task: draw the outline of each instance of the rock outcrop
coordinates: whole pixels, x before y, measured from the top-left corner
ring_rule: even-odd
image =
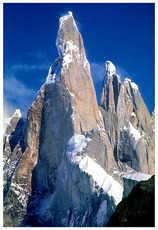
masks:
[[[21,226],[25,226],[25,215],[26,217],[28,199],[32,192],[32,186],[31,182],[32,176],[32,171],[37,162],[38,157],[39,145],[39,138],[41,123],[41,116],[43,100],[42,89],[41,89],[37,98],[28,111],[27,117],[26,128],[23,136],[22,137],[22,145],[21,140],[18,142],[13,153],[16,151],[16,156],[18,153],[18,160],[14,166],[12,176],[10,179],[7,196],[5,197],[4,204],[4,210],[3,214],[4,222],[4,226],[14,226],[12,227]],[[19,150],[19,146],[21,147]]]
[[[117,204],[121,201],[123,192],[123,179],[122,177],[124,173],[133,173],[140,170],[153,171],[154,159],[149,170],[147,159],[148,148],[151,152],[149,158],[153,158],[154,140],[153,142],[154,135],[151,129],[154,119],[151,120],[147,110],[145,115],[139,111],[138,105],[142,103],[142,108],[146,108],[138,92],[133,91],[132,84],[129,80],[122,85],[120,78],[116,73],[115,66],[110,62],[106,62],[106,72],[104,80],[101,101],[101,105],[98,109],[97,99],[90,71],[90,66],[87,60],[82,38],[79,32],[71,11],[67,15],[60,18],[59,28],[56,43],[58,51],[59,57],[55,60],[54,65],[50,67],[46,81],[38,92],[37,97],[29,109],[27,116],[26,126],[20,125],[22,131],[16,132],[17,138],[13,145],[10,145],[6,136],[4,151],[9,147],[8,152],[4,152],[4,165],[9,167],[8,160],[13,161],[11,157],[15,155],[15,150],[18,154],[18,159],[12,168],[12,173],[10,178],[8,173],[10,169],[4,171],[5,198],[4,201],[4,226],[32,226],[47,227],[52,226],[61,227],[78,226],[76,227],[102,226],[106,225],[110,217],[115,210]],[[9,135],[13,134],[19,121],[18,117],[12,130],[8,127]],[[133,116],[134,112],[137,108],[138,110]],[[135,115],[136,121],[132,120]],[[133,96],[135,92],[138,96]],[[14,151],[9,149],[14,147]],[[145,169],[142,168],[144,163]]]
[[[153,176],[147,181],[142,181],[135,185],[133,189],[130,194],[119,203],[114,214],[111,217],[107,225],[107,227],[155,227],[155,176]]]
[[[4,138],[3,143],[3,180],[4,194],[3,199],[5,200],[9,189],[12,178],[12,177],[19,162],[22,156],[22,154],[24,150],[24,144],[23,135],[25,130],[26,122],[21,116],[21,113],[19,109],[18,108],[10,119],[7,128]]]
[[[123,176],[123,186],[124,184],[123,188],[124,186],[123,194],[123,198],[125,198],[129,195],[133,188],[137,183],[141,181],[145,181],[151,178],[151,175],[145,174],[138,172],[139,173],[125,174]]]

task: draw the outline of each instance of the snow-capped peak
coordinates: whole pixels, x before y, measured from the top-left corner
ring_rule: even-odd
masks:
[[[112,62],[110,61],[106,61],[105,64],[105,74],[107,75],[111,75],[115,73],[116,73],[116,68]]]
[[[69,10],[68,14],[61,17],[60,17],[59,21],[60,23],[60,27],[61,25],[64,21],[66,21],[69,17],[73,17],[73,13],[70,11]]]
[[[131,85],[132,89],[139,90],[138,87],[138,85],[136,83],[131,81],[131,79],[125,78],[124,82],[125,88],[128,83]]]
[[[70,11],[67,13],[71,16],[73,16],[73,13]]]
[[[13,117],[7,118],[4,119],[3,130],[3,135],[5,135],[7,127],[10,123],[12,119],[13,118],[17,118],[18,121],[21,117],[22,117],[20,109],[16,109],[13,115],[11,116]]]
[[[17,117],[21,118],[21,113],[20,109],[16,109],[12,117]]]
[[[77,26],[73,17],[73,13],[70,11],[69,10],[68,14],[67,14],[63,16],[59,19],[59,28],[56,41],[56,44],[60,58],[61,56],[62,58],[65,50],[65,43],[69,40],[68,38],[70,35],[70,31],[66,29],[67,25],[69,27],[75,27],[78,33],[78,29]],[[64,32],[66,35],[67,36],[63,36]]]

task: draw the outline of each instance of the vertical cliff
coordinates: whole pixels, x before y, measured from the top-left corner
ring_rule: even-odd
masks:
[[[137,85],[129,79],[126,78],[122,84],[120,77],[116,72],[116,68],[109,60],[105,64],[105,74],[103,82],[101,97],[100,107],[104,120],[105,128],[107,132],[113,149],[113,153],[116,161],[119,164],[127,165],[137,171],[149,174],[154,174],[154,135],[150,133],[153,128],[151,128],[153,117],[151,122],[151,117],[145,104],[142,98]]]

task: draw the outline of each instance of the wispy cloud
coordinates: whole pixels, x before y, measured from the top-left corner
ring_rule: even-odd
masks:
[[[32,58],[39,59],[37,60],[42,60],[43,63],[44,59],[46,61],[48,61],[48,59],[47,55],[40,50],[35,50],[37,51],[28,52],[27,51],[26,56],[28,56]]]
[[[26,72],[38,70],[43,70],[48,69],[51,64],[52,66],[52,62],[48,59],[47,55],[43,53],[39,50],[36,51],[32,52],[27,52],[25,55],[25,56],[28,60],[29,57],[29,63],[30,63],[31,60],[31,64],[25,63],[21,62],[17,63],[14,64],[9,67],[9,72],[14,72],[14,73],[18,71],[24,71]]]
[[[90,63],[91,68],[91,72],[94,82],[102,82],[104,78],[104,64],[102,64],[91,62],[93,63]]]
[[[14,105],[11,104],[7,101],[6,100],[4,97],[3,108],[3,134],[4,134],[7,127],[8,122],[10,117],[12,116],[15,111],[16,107],[15,109]]]
[[[50,65],[48,64],[41,64],[43,65],[37,64],[39,65],[35,64],[31,65],[25,64],[14,64],[16,65],[12,65],[10,68],[10,71],[26,71],[26,72],[30,71],[39,70],[48,69]]]
[[[36,96],[36,92],[34,90],[30,89],[23,83],[16,79],[14,76],[10,75],[10,76],[6,78],[5,77],[3,82],[4,92],[3,111],[3,122],[5,127],[8,120],[8,118],[12,116],[16,109],[19,108],[21,111],[23,116],[26,117],[29,106],[31,106],[32,103]]]
[[[97,63],[91,62],[93,63],[90,63],[91,68],[91,72],[93,79],[94,82],[98,82],[103,81],[104,77],[104,63]],[[130,78],[130,79],[132,78],[128,71],[127,70],[123,68],[118,65],[116,65],[116,73],[120,76],[122,81],[124,81],[125,78]]]
[[[127,78],[131,79],[131,76],[128,72],[128,71],[121,67],[117,65],[116,68],[116,70],[117,74],[120,76],[122,83],[126,77]]]
[[[32,103],[36,96],[36,92],[27,85],[22,81],[18,80],[17,76],[23,72],[23,74],[30,73],[33,71],[44,70],[48,70],[50,65],[51,65],[50,61],[47,56],[47,55],[38,50],[39,51],[29,52],[25,54],[26,61],[27,60],[29,59],[29,63],[31,62],[31,64],[30,64],[22,62],[13,64],[4,70],[4,79],[3,83],[4,93],[4,106],[3,110],[4,118],[4,122],[5,124],[9,117],[11,117],[15,110],[15,109],[19,108],[24,116],[26,117],[27,112],[28,108]],[[39,80],[39,85],[40,83],[40,78]]]

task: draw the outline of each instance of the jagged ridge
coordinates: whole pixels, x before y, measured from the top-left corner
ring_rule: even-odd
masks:
[[[128,79],[122,84],[120,78],[116,73],[116,68],[109,60],[105,64],[105,76],[103,82],[101,101],[101,106],[98,108],[95,91],[90,71],[90,67],[86,57],[83,41],[71,12],[60,19],[59,28],[56,42],[59,56],[56,60],[53,66],[50,67],[46,81],[39,91],[36,99],[28,110],[26,127],[13,151],[16,151],[16,147],[23,141],[23,148],[17,165],[15,165],[13,174],[7,188],[7,195],[4,202],[4,226],[105,226],[116,207],[117,203],[121,200],[123,191],[122,186],[123,182],[122,175],[129,172],[142,171],[146,173],[152,173],[154,170],[154,154],[153,149],[154,143],[153,139],[154,135],[151,131],[153,126],[153,122],[142,99],[137,86]],[[115,191],[120,190],[118,195]],[[9,175],[7,171],[6,177]],[[100,173],[98,177],[97,172]]]

